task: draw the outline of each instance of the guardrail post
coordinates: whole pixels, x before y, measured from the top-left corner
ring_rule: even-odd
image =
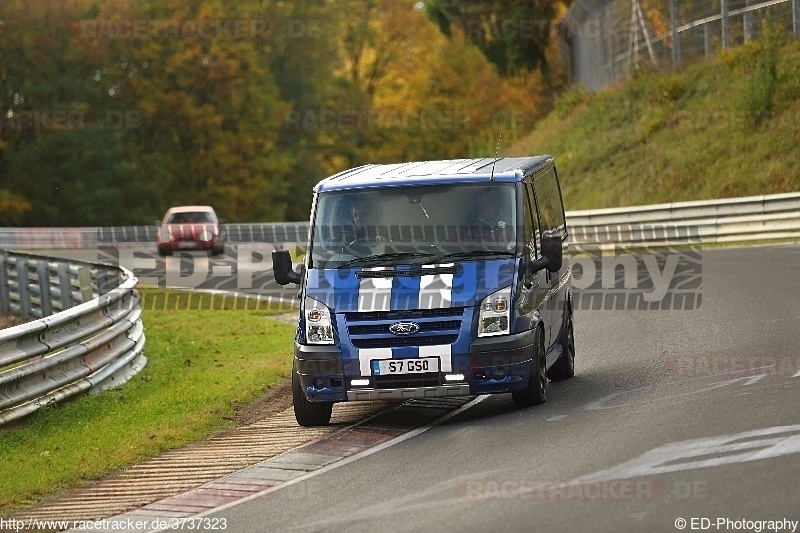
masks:
[[[19,315],[25,317],[30,317],[32,312],[31,303],[31,297],[29,284],[28,265],[28,260],[25,258],[19,257],[16,262],[16,268],[20,310],[19,311]]]
[[[10,312],[10,303],[9,286],[7,272],[7,257],[5,253],[0,253],[0,311],[6,312]]]
[[[109,291],[109,285],[107,273],[102,271],[96,274],[96,280],[98,292],[99,296],[105,294]]]
[[[84,303],[93,300],[92,279],[91,270],[87,267],[81,267],[77,269],[80,294],[81,294],[81,298]]]
[[[72,286],[70,276],[69,265],[66,263],[59,263],[58,268],[58,274],[61,298],[62,310],[66,310],[72,307],[74,303],[72,296]]]
[[[727,48],[729,28],[728,23],[728,0],[721,0],[721,42],[723,50]]]
[[[49,316],[53,314],[51,295],[51,288],[48,262],[44,260],[39,260],[37,263],[37,269],[40,292],[40,301],[42,317]]]

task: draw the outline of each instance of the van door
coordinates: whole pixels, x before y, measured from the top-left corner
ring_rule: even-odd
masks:
[[[520,313],[525,316],[533,318],[538,309],[544,327],[545,343],[547,343],[550,334],[549,325],[552,320],[552,310],[547,304],[549,289],[549,280],[545,269],[534,272],[527,266],[522,271],[520,293],[525,296],[521,300]],[[523,252],[527,256],[523,259],[527,265],[542,257],[541,250],[540,231],[532,182],[526,180],[524,184],[524,232],[525,246]]]
[[[555,168],[550,169],[536,177],[533,182],[540,231],[542,236],[549,235],[562,245],[562,252],[566,252],[567,232],[563,205]],[[548,309],[548,318],[549,334],[546,341],[548,349],[557,341],[561,329],[566,300],[569,272],[568,261],[565,256],[560,269],[555,272],[546,271],[549,288],[548,300],[545,305]]]

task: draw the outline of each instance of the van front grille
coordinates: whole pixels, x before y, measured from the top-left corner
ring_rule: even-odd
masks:
[[[369,312],[361,313],[345,313],[345,319],[348,335],[353,345],[358,349],[415,346],[445,345],[455,343],[461,331],[464,308],[444,308],[443,309]],[[418,325],[417,333],[408,335],[396,335],[391,332],[390,327],[398,322],[411,323]]]

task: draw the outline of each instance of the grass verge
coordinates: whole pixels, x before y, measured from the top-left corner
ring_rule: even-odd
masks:
[[[563,95],[547,118],[538,124],[533,133],[510,147],[508,155],[551,154],[557,158],[566,208],[571,210],[638,205],[800,191],[800,41],[773,29],[760,40],[722,53],[717,57],[672,73],[641,73],[628,82],[591,95],[575,88]]]
[[[172,291],[143,290],[147,367],[121,387],[47,408],[16,424],[0,429],[0,468],[3,472],[0,487],[0,517],[47,494],[86,480],[95,479],[137,461],[200,439],[219,429],[231,427],[235,409],[256,399],[258,395],[291,371],[291,345],[294,329],[292,324],[272,319],[266,315],[289,310],[248,310],[233,298],[211,300],[212,304],[198,309],[184,309],[151,303],[174,301]]]

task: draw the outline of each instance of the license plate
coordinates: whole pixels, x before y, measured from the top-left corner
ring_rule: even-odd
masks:
[[[187,249],[195,247],[195,243],[193,242],[178,242],[177,244],[177,248],[182,249]]]
[[[373,375],[379,375],[409,374],[422,373],[439,372],[439,358],[415,358],[413,359],[395,359],[379,360],[373,361]]]

